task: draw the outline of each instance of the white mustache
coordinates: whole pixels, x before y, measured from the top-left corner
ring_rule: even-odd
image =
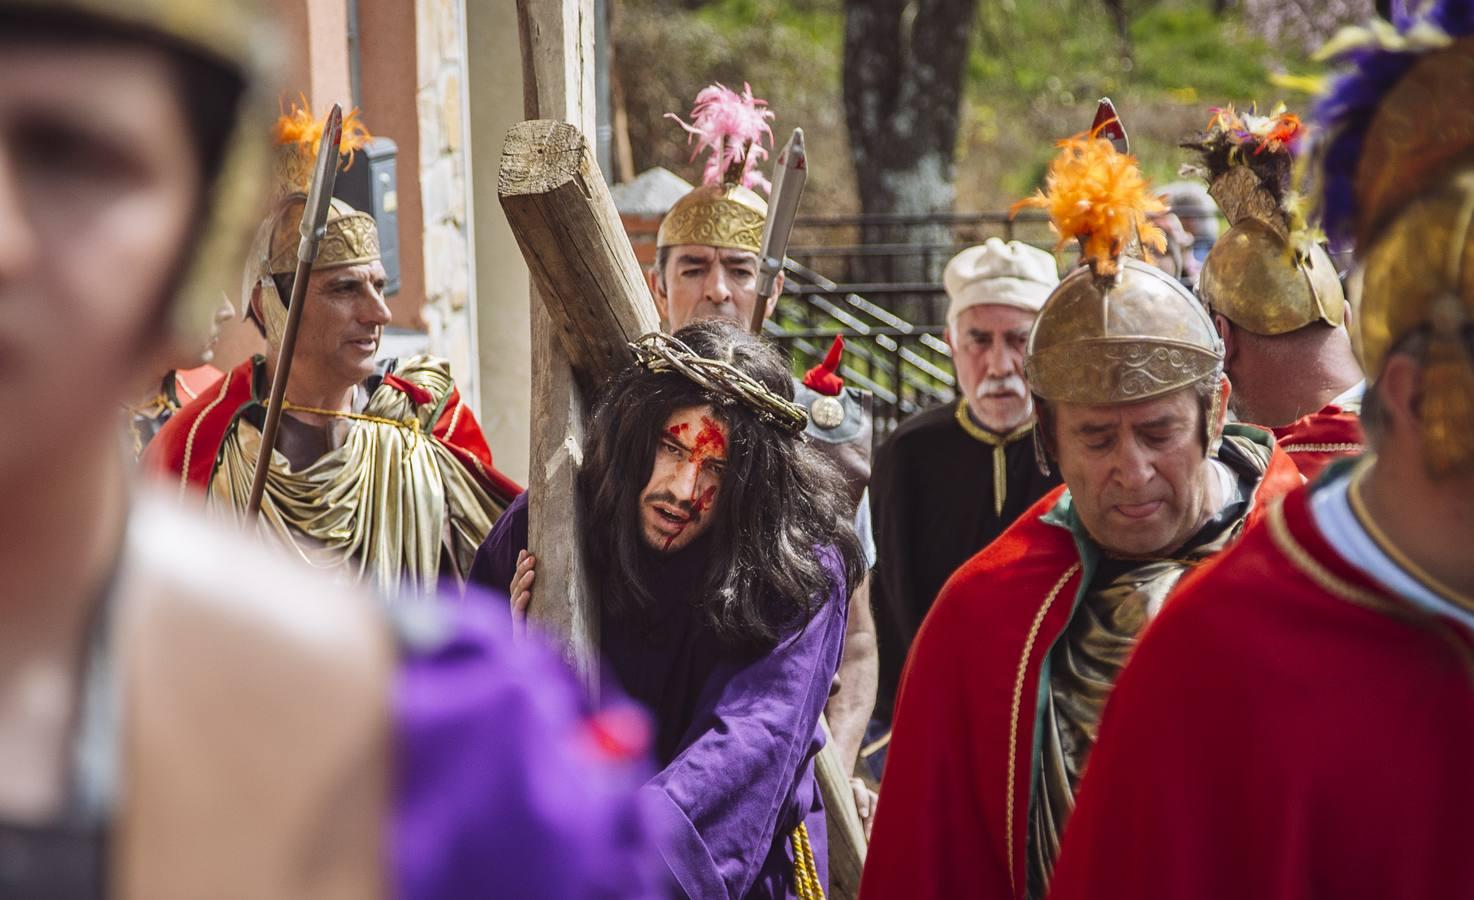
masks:
[[[985,378],[980,382],[975,390],[975,399],[985,399],[990,393],[1006,393],[1022,398],[1028,395],[1027,386],[1022,377],[1016,374],[1012,374],[999,378]]]

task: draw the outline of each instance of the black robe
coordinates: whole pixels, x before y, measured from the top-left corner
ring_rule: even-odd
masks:
[[[875,716],[888,721],[907,651],[938,592],[952,572],[987,545],[1032,504],[1060,482],[1057,474],[1043,475],[1036,464],[1031,430],[1004,445],[1005,489],[1001,516],[995,509],[994,470],[995,447],[969,433],[957,422],[957,403],[949,403],[914,415],[903,422],[877,451],[870,484],[870,499],[878,554],[872,584],[880,660],[880,682]]]

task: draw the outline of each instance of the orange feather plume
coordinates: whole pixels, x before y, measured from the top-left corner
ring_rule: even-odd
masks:
[[[1010,216],[1027,207],[1047,210],[1053,229],[1060,237],[1056,251],[1075,239],[1081,241],[1082,259],[1100,277],[1117,274],[1120,257],[1128,251],[1134,238],[1162,253],[1166,248],[1166,234],[1150,221],[1149,216],[1166,212],[1168,208],[1161,198],[1150,193],[1148,182],[1140,172],[1135,157],[1118,152],[1108,140],[1098,137],[1098,131],[1084,132],[1058,142],[1059,154],[1050,164],[1046,178],[1046,188],[1010,207]]]
[[[320,119],[313,115],[305,95],[299,95],[300,102],[292,102],[290,110],[282,112],[273,129],[273,142],[296,158],[286,167],[290,173],[291,189],[304,191],[308,188],[312,169],[324,131],[326,116]],[[355,151],[363,148],[373,138],[359,117],[359,110],[355,108],[344,116],[339,154],[347,157],[347,167],[351,167]],[[307,181],[301,180],[304,174]]]

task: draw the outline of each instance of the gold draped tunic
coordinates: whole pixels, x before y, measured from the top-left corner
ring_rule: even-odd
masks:
[[[454,385],[446,362],[426,355],[402,360],[393,374],[430,392],[435,402],[416,404],[404,391],[382,384],[373,392],[364,411],[351,420],[344,443],[297,472],[281,452],[273,451],[261,513],[262,529],[316,568],[341,569],[388,593],[433,591],[445,558],[453,575],[464,581],[478,548],[502,509],[458,459],[431,434],[435,418]],[[247,504],[261,437],[258,428],[242,416],[226,436],[210,487],[211,502],[239,511]]]

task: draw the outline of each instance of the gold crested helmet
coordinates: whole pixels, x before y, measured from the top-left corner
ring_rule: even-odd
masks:
[[[1014,206],[1046,208],[1062,247],[1077,239],[1082,249],[1082,264],[1062,280],[1044,304],[1031,331],[1026,352],[1025,372],[1032,391],[1046,401],[1088,405],[1127,404],[1151,399],[1179,390],[1221,372],[1223,349],[1210,318],[1196,298],[1174,278],[1133,254],[1153,246],[1160,252],[1165,246],[1165,236],[1148,218],[1166,209],[1139,172],[1134,158],[1115,149],[1110,142],[1091,131],[1059,142],[1060,153],[1050,165],[1044,190]]]
[[[696,244],[759,253],[768,205],[756,192],[738,183],[719,183],[699,186],[682,197],[663,218],[657,234],[657,247],[661,248],[684,244]]]
[[[1214,110],[1206,130],[1181,145],[1198,154],[1198,162],[1183,173],[1201,176],[1229,222],[1229,229],[1215,242],[1200,272],[1198,293],[1210,309],[1250,332],[1270,336],[1293,332],[1318,321],[1335,328],[1345,321],[1345,297],[1334,264],[1298,211],[1298,199],[1292,187],[1293,153],[1306,132],[1299,117],[1278,105],[1268,116],[1236,112],[1232,106]]]
[[[267,142],[263,139],[272,117],[272,97],[277,93],[276,73],[282,70],[280,37],[264,0],[0,0],[0,11],[79,17],[105,27],[116,26],[122,34],[159,38],[161,44],[203,58],[239,78],[242,89],[219,166],[207,189],[207,200],[183,266],[168,323],[172,338],[182,346],[198,347],[211,329],[220,297],[230,283],[260,210],[261,188],[266,179]]]
[[[681,198],[664,217],[657,234],[657,248],[694,244],[759,253],[768,206],[756,190],[768,190],[770,186],[756,166],[769,154],[762,141],[772,144],[772,133],[768,122],[775,116],[763,100],[755,98],[748,84],[741,94],[715,83],[698,93],[689,123],[671,115],[688,134],[688,140],[695,143],[693,159],[704,151],[709,153],[702,184]]]
[[[1354,241],[1358,266],[1351,298],[1357,313],[1353,336],[1365,370],[1375,380],[1392,352],[1403,349],[1420,357],[1424,464],[1435,478],[1474,469],[1474,235],[1474,13],[1464,3],[1436,3],[1396,24],[1344,30],[1322,53],[1351,60],[1352,68],[1331,87],[1316,109],[1327,135],[1316,156],[1324,228],[1333,241]]]
[[[275,127],[270,212],[261,224],[247,262],[241,298],[246,302],[258,284],[262,293],[260,309],[267,338],[274,344],[279,343],[285,328],[287,298],[281,296],[273,276],[293,275],[296,271],[301,221],[325,120],[313,117],[304,98],[279,118]],[[379,235],[375,218],[334,197],[330,205],[325,229],[312,270],[319,271],[372,262],[381,259]],[[372,138],[354,110],[345,117],[339,151],[352,166],[353,154]]]

